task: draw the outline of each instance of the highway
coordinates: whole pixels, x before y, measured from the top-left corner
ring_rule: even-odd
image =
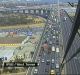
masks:
[[[29,73],[25,75],[49,75],[51,74],[51,70],[55,70],[55,74],[60,75],[61,75],[59,67],[61,59],[62,50],[60,50],[60,42],[58,41],[62,40],[62,38],[60,38],[60,34],[59,31],[60,33],[59,25],[57,19],[58,21],[58,15],[57,18],[55,14],[53,14],[55,15],[51,14],[47,21],[43,36],[42,37],[41,44],[40,42],[38,50],[35,52],[34,56],[33,61],[37,61],[38,65],[37,67],[29,68],[28,72]],[[60,19],[61,23],[61,28],[63,28],[62,30],[63,34],[62,32],[64,39],[63,37],[63,42],[65,44],[64,47],[66,50],[67,41],[69,40],[66,40],[70,38],[69,37],[71,30],[72,26],[72,22],[70,21],[69,16],[63,11],[65,10],[61,10],[60,14],[61,13]],[[80,67],[79,64],[80,64],[78,59],[72,59],[72,61],[70,61],[70,62],[66,64],[66,73],[69,74],[80,74],[79,67]],[[0,32],[13,31],[13,32],[15,31],[19,34],[23,32],[24,34],[25,32],[25,36],[29,31],[32,32],[33,34],[37,33],[35,34],[40,34],[38,33],[43,31],[43,28],[33,28],[28,30],[24,28],[25,29],[21,29],[5,30],[0,30]],[[42,46],[45,44],[47,44],[49,48],[47,48],[43,50]],[[73,51],[72,51],[68,54],[67,58],[69,58],[73,53]],[[54,47],[54,51],[53,52],[52,47]],[[53,15],[53,17],[51,16]],[[66,27],[67,25],[67,29]]]
[[[65,10],[62,10],[61,13],[64,13],[60,16],[61,20],[61,24],[62,26],[63,38],[64,38],[63,41],[64,45],[65,43],[64,48],[65,50],[66,48],[67,42],[69,38],[70,32],[71,34],[71,29],[73,24],[70,19],[68,15],[63,11]],[[80,65],[80,63],[78,57],[79,59],[79,55],[74,58],[64,66],[66,66],[66,71],[67,75],[80,75],[80,69],[79,71]],[[74,53],[76,52],[76,49],[75,49],[78,45],[79,43],[79,41],[77,41],[79,39],[76,40],[75,38],[75,40],[78,42],[73,43],[73,48],[71,49],[70,50],[67,57],[66,58],[67,61],[73,54]],[[66,20],[65,18],[66,16]],[[66,35],[65,36],[65,34],[66,34]],[[76,46],[76,47],[75,47],[75,46]]]
[[[59,48],[59,29],[57,23],[58,22],[53,19],[55,18],[50,17],[47,21],[45,30],[43,35],[43,39],[41,40],[42,42],[40,45],[40,52],[38,54],[36,61],[38,62],[38,66],[34,68],[32,68],[31,73],[27,74],[30,75],[28,74],[33,75],[50,75],[51,70],[55,70],[56,74],[59,75],[60,75],[59,66],[57,69],[56,66],[57,64],[60,65],[60,50],[58,50]],[[49,47],[49,49],[47,49],[43,50],[41,47],[45,42],[46,40]],[[52,49],[53,45],[55,49],[54,50],[53,52]],[[54,60],[54,63],[51,61]]]
[[[3,37],[6,36],[7,33],[11,32],[16,32],[18,36],[31,36],[33,33],[33,37],[30,38],[36,38],[36,40],[29,39],[25,38],[22,42],[22,45],[19,45],[23,47],[21,51],[20,52],[17,48],[15,52],[14,50],[10,48],[11,49],[7,52],[8,51],[4,49],[0,49],[4,52],[0,51],[0,57],[6,56],[5,57],[9,56],[8,60],[9,59],[15,54],[16,59],[18,55],[19,56],[24,56],[20,54],[24,54],[25,59],[23,60],[27,61],[36,62],[38,63],[38,66],[36,67],[29,67],[27,72],[27,68],[26,70],[26,75],[65,75],[80,75],[80,54],[74,58],[69,62],[65,65],[65,73],[62,74],[60,71],[61,60],[62,60],[64,53],[62,52],[65,52],[68,40],[73,27],[73,24],[70,18],[66,12],[63,10],[65,10],[72,13],[73,12],[72,10],[77,8],[74,8],[68,5],[68,2],[67,4],[63,3],[64,4],[59,4],[59,8],[58,9],[58,4],[42,5],[37,5],[33,4],[36,6],[28,6],[30,7],[23,5],[25,6],[16,6],[12,8],[8,7],[3,8],[5,7],[4,6],[0,8],[0,10],[1,12],[10,11],[14,13],[28,14],[32,14],[37,16],[41,16],[46,15],[46,18],[48,15],[48,18],[45,24],[45,28],[44,25],[44,23],[38,24],[25,25],[15,26],[17,27],[13,26],[14,27],[10,26],[5,28],[6,27],[1,27],[0,31],[0,35],[4,35],[2,34],[6,33]],[[77,39],[75,44],[75,42],[72,44],[74,47],[70,49],[70,50],[67,56],[65,61],[69,59],[76,51],[76,49],[80,43],[80,41],[77,41]],[[55,74],[51,74],[51,72],[53,69]],[[59,20],[59,9],[60,11],[60,23]],[[62,29],[62,35],[61,32],[61,28],[60,30],[59,25]],[[33,52],[33,54],[31,57],[31,52]],[[62,41],[63,39],[63,44],[61,43]],[[28,41],[29,43],[26,42]],[[40,38],[41,36],[41,40]],[[80,40],[79,38],[78,40]],[[0,45],[2,45],[1,43]],[[62,48],[63,46],[63,50]],[[1,15],[2,17],[2,14]]]

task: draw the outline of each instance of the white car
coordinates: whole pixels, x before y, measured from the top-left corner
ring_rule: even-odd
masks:
[[[56,38],[56,36],[53,36],[53,38]]]
[[[53,45],[52,47],[52,51],[55,51],[55,47]]]
[[[37,74],[38,73],[38,69],[35,69],[34,72],[34,74]]]
[[[41,63],[38,63],[38,67],[40,64]]]
[[[55,17],[54,21],[56,22],[57,20]]]
[[[51,28],[51,25],[49,25],[49,28]]]
[[[59,68],[59,64],[56,64],[56,68]]]
[[[43,58],[42,61],[43,64],[45,62]]]
[[[57,52],[59,52],[59,48],[57,46],[56,51]]]
[[[54,59],[52,59],[52,63],[54,63]]]
[[[65,22],[67,19],[67,17],[64,17]]]

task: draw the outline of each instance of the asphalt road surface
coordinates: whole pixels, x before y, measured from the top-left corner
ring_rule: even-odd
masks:
[[[71,23],[70,19],[67,14],[63,11],[62,12],[63,14],[61,16],[61,21],[63,33],[63,36],[64,40],[63,38],[64,44],[65,42],[64,48],[66,48],[67,42],[69,38],[70,32],[71,34],[72,22]],[[78,58],[80,57],[78,56],[76,56],[76,57],[72,59],[69,63],[66,64],[66,74],[69,75],[80,75],[80,63]],[[74,49],[71,49],[70,52],[69,52],[67,57],[66,60],[70,58],[75,51],[76,53],[76,50]],[[75,42],[73,46],[75,47],[73,48],[77,48],[76,47],[77,42]],[[65,19],[66,16],[66,21]],[[78,41],[78,43],[79,43],[79,42]]]
[[[48,51],[49,50],[42,51],[41,49],[38,57],[37,56],[37,61],[39,64],[39,66],[32,69],[31,74],[32,75],[50,75],[50,71],[52,70],[56,70],[54,71],[59,72],[59,69],[56,69],[56,64],[60,64],[59,61],[60,63],[59,52],[56,52],[56,50],[54,51],[50,50],[49,54]],[[58,47],[59,47],[59,38],[56,38],[58,36],[59,37],[59,35],[56,36],[56,31],[59,31],[57,24],[57,22],[55,22],[51,17],[48,21],[46,28],[46,30],[44,34],[44,39],[42,41],[42,45],[46,39],[48,43],[48,44],[50,47],[51,49],[53,45],[55,48]],[[54,59],[54,63],[52,63],[52,59]],[[37,73],[35,73],[35,69],[37,69]],[[53,27],[48,27],[51,25]],[[54,38],[52,37],[55,36]],[[58,44],[57,45],[57,43],[58,43]],[[47,61],[48,61],[48,62],[47,63]],[[60,74],[59,73],[59,75],[60,75]]]

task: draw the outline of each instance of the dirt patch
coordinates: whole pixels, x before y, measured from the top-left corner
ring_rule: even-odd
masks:
[[[0,44],[17,44],[22,42],[26,37],[24,36],[18,36],[16,37],[0,37]]]

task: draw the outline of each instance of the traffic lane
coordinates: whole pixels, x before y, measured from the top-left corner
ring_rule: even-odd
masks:
[[[51,62],[52,58],[51,57],[51,53],[49,53],[48,55],[47,53],[46,61],[47,59],[46,64],[47,65],[46,68],[48,68],[48,75],[50,75],[51,67]]]
[[[66,73],[68,74],[72,74],[72,68],[70,63],[72,62],[68,62],[66,65],[65,63],[66,67]],[[68,54],[67,59],[68,61],[69,56]]]
[[[78,74],[77,71],[78,71],[77,66],[76,66],[77,63],[74,62],[73,58],[71,61],[66,64],[66,72],[67,74],[76,75]],[[79,66],[79,65],[78,65]],[[80,67],[79,68],[80,68]]]
[[[71,68],[72,69],[71,74],[73,74],[77,75],[77,69],[75,64],[77,64],[73,61],[75,60],[71,60],[70,62]]]
[[[46,63],[45,72],[46,75],[50,75],[51,64],[46,61],[45,65]],[[49,59],[48,58],[48,60],[49,60]]]
[[[71,31],[72,25],[74,24],[70,21],[70,19],[66,13],[64,13],[62,16],[60,16],[61,20],[64,23],[64,26],[66,24],[67,26],[69,26],[68,28],[69,29],[68,32],[70,32]],[[67,18],[65,21],[64,18],[66,16]],[[70,25],[70,26],[69,26]]]
[[[66,43],[65,44],[67,44],[67,42],[71,31],[71,25],[73,24],[70,22],[69,18],[66,19],[66,21],[63,21],[64,20],[64,15],[66,15],[66,14],[63,14],[63,16],[61,16],[61,20],[62,22],[61,23],[63,24],[61,25],[63,29],[62,30],[63,30],[63,35],[66,38],[64,40]],[[68,28],[65,28],[68,27]],[[66,31],[64,32],[64,31]],[[67,32],[65,33],[65,32]],[[65,34],[66,34],[66,35]]]
[[[40,62],[40,66],[38,68],[38,75],[44,75],[45,73],[45,67],[46,67],[45,63]]]
[[[38,69],[38,75],[44,75],[45,73],[46,61],[45,63],[46,59],[46,56],[45,58],[46,53],[44,52],[43,52],[40,57],[40,63]],[[44,60],[43,61],[43,59],[44,59]]]
[[[55,69],[55,51],[52,51],[51,54],[51,69]],[[54,63],[53,64],[52,59],[54,59]]]
[[[67,63],[66,66],[66,74],[69,75],[72,73],[72,70],[70,66],[70,63]]]
[[[46,52],[45,59],[46,59],[45,63],[46,61],[45,66],[46,64],[45,70],[45,74],[49,75],[48,74],[50,73],[51,65],[51,53]]]
[[[56,56],[58,55],[56,53],[55,56],[55,62],[56,72],[59,73],[60,62],[60,58]],[[59,67],[56,66],[59,65]]]
[[[52,64],[47,65],[47,60],[50,60],[51,62],[51,54],[48,54],[47,52],[45,53],[44,53],[41,59],[41,64],[40,62],[41,66],[39,66],[39,73],[38,74],[44,75],[48,75],[50,73],[51,65]],[[43,58],[45,62],[43,63],[42,64],[42,60]]]
[[[74,75],[76,73],[75,68],[74,61],[71,60],[71,61],[66,64],[66,72],[67,74],[71,74],[72,75],[74,70]],[[69,54],[67,57],[67,61],[70,57],[70,56]],[[70,52],[70,54],[71,54],[71,53]],[[73,70],[73,68],[74,68],[74,69]]]
[[[78,71],[76,71],[78,75],[80,75],[80,63],[78,59],[74,59],[75,65],[77,69],[76,70]]]
[[[78,75],[77,67],[76,66],[76,62],[75,64],[74,60],[72,60],[66,64],[66,70],[67,72],[65,73],[73,75]]]
[[[44,54],[42,52],[39,57],[38,55],[38,59],[37,60],[38,64],[37,68],[34,69],[33,73],[33,75],[40,75],[44,74],[45,64],[46,63],[42,63],[42,59],[44,59]],[[35,71],[35,69],[37,69],[37,73],[34,73]]]
[[[77,75],[77,68],[76,64],[73,59],[70,61],[66,64],[65,63],[66,67],[66,73],[69,74],[73,75]],[[73,50],[72,51],[72,52],[68,54],[67,58],[65,59],[68,60],[72,54]]]
[[[70,74],[78,74],[77,71],[78,69],[76,68],[80,65],[76,62],[75,64],[74,61],[72,63],[72,59],[70,64],[72,69],[72,73]],[[71,23],[69,18],[68,17],[66,21],[64,21],[64,24],[70,24],[69,30],[68,31],[70,32],[70,30],[72,22]],[[67,34],[68,36],[69,34],[70,33]],[[78,66],[74,66],[77,65],[78,64]],[[63,17],[63,19],[64,19],[64,18]],[[67,30],[66,29],[66,31],[67,31]],[[70,54],[71,56],[71,53]]]
[[[50,66],[45,66],[49,69]],[[47,58],[48,58],[48,57],[47,56]],[[44,57],[44,59],[45,59],[45,58]],[[43,67],[43,66],[42,65],[42,67]]]

